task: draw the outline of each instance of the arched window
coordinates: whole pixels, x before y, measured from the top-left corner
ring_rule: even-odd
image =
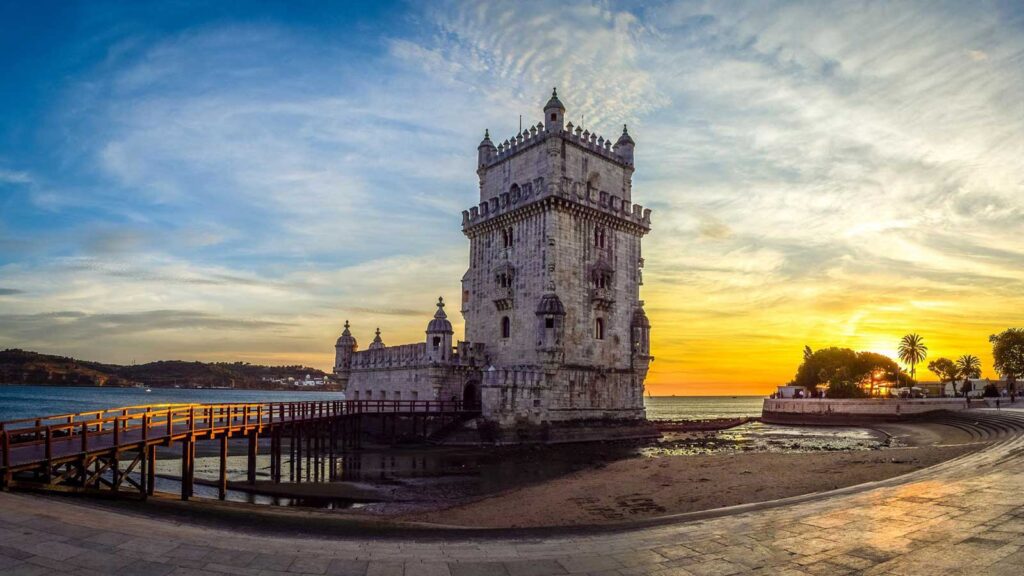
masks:
[[[501,338],[509,338],[511,330],[510,322],[510,318],[507,316],[503,316],[501,322]]]
[[[554,122],[555,121],[557,121],[557,113],[553,112],[550,116],[550,120]]]
[[[433,337],[433,346],[435,349],[439,347],[440,347],[441,342],[441,338],[437,336]]]
[[[605,335],[605,327],[603,318],[597,318],[595,321],[595,329],[594,334],[595,338],[599,340],[603,340]]]

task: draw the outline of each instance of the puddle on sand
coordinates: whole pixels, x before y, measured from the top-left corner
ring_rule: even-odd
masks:
[[[708,454],[728,452],[806,452],[860,450],[871,450],[895,446],[895,441],[882,433],[871,429],[848,427],[794,427],[753,422],[726,430],[715,432],[708,432],[667,434],[658,444],[640,449],[641,454],[649,457]]]

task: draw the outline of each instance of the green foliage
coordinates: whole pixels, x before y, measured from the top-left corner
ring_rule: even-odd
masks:
[[[829,347],[812,352],[799,367],[792,384],[805,387],[812,390],[819,384],[829,384],[828,396],[836,398],[849,398],[862,397],[868,395],[860,388],[865,384],[869,384],[873,376],[880,381],[898,382],[902,385],[912,385],[913,381],[899,366],[894,360],[883,355],[871,352],[857,352],[847,348]]]
[[[871,395],[863,389],[859,383],[851,380],[842,380],[830,383],[827,393],[829,398],[845,399],[848,398],[865,398]]]
[[[953,394],[957,395],[956,386],[956,381],[959,376],[959,369],[954,361],[947,358],[939,358],[928,363],[928,369],[939,377],[941,385],[950,382],[953,384]]]
[[[1002,377],[1006,379],[1011,390],[1014,390],[1016,381],[1024,376],[1024,329],[1016,328],[1010,328],[999,334],[990,336],[989,340],[993,347],[994,368]]]
[[[915,333],[906,335],[902,338],[898,350],[899,357],[905,364],[909,364],[911,368],[911,377],[916,376],[916,365],[924,360],[927,356],[927,347],[923,342],[923,338]]]
[[[316,377],[323,377],[325,372],[313,368],[300,366],[262,366],[245,363],[207,363],[191,361],[160,361],[137,365],[123,366],[97,363],[15,349],[0,351],[0,383],[24,384],[89,386],[128,386],[139,383],[155,386],[233,386],[239,388],[251,388],[264,387],[263,378],[303,378],[307,374]]]

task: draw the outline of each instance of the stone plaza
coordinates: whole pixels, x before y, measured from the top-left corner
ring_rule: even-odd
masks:
[[[577,574],[620,576],[650,574],[669,576],[752,574],[777,575],[910,575],[965,574],[1019,575],[1024,564],[1024,438],[1018,431],[994,437],[980,450],[942,464],[879,482],[785,500],[682,515],[616,527],[504,531],[437,527],[375,528],[361,524],[346,528],[328,512],[293,510],[256,510],[250,505],[220,505],[239,514],[226,525],[198,522],[134,507],[123,509],[63,498],[0,493],[0,575],[73,574],[139,574],[148,576],[210,574],[284,576],[300,574],[366,576],[535,576]],[[1003,409],[999,418],[1024,423],[1024,411]],[[998,411],[982,408],[973,412],[981,424]]]

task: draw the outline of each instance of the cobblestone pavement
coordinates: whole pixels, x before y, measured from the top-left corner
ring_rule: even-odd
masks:
[[[988,448],[862,491],[702,520],[673,522],[662,526],[581,535],[468,538],[324,538],[265,536],[191,525],[151,515],[124,513],[71,500],[0,493],[0,574],[135,574],[149,576],[221,573],[268,576],[294,574],[342,575],[537,576],[563,574],[657,574],[666,576],[752,574],[792,575],[899,574],[986,574],[1018,576],[1024,572],[1024,435],[995,441]]]

